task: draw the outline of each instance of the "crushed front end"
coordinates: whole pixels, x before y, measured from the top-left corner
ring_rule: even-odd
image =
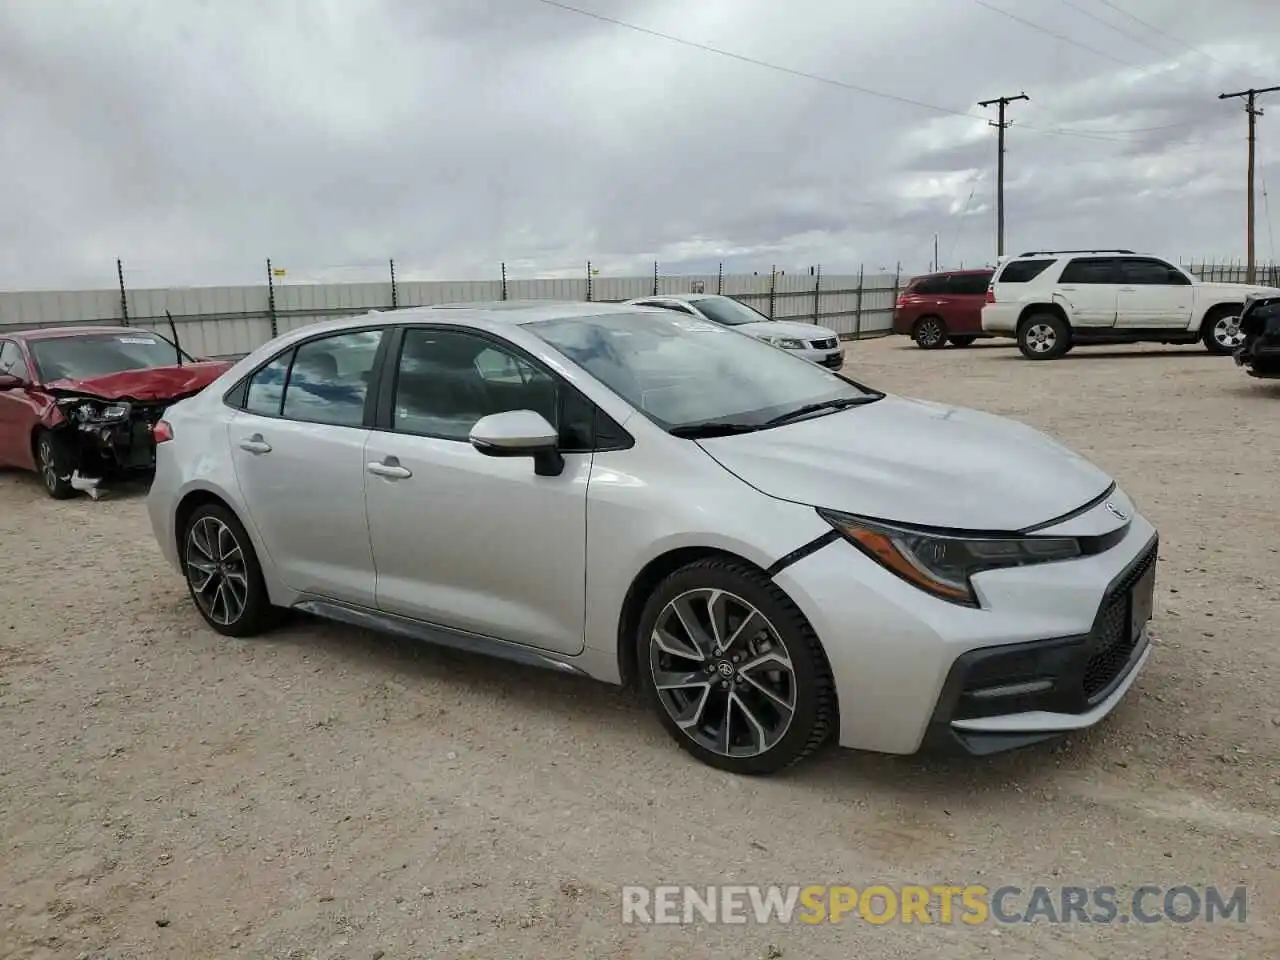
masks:
[[[1250,296],[1242,310],[1240,320],[1240,331],[1245,339],[1234,354],[1235,363],[1253,377],[1272,379],[1280,379],[1280,295]]]
[[[160,401],[143,401],[124,399],[105,399],[83,394],[65,394],[56,398],[57,423],[53,428],[68,439],[74,467],[70,477],[72,485],[96,497],[99,485],[103,480],[121,480],[150,473],[155,468],[155,447],[153,429],[167,407],[180,400],[182,396]]]

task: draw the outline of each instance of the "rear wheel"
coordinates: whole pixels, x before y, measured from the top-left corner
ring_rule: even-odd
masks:
[[[978,338],[974,335],[957,335],[949,338],[949,343],[956,347],[967,347],[972,345]]]
[[[838,723],[833,676],[816,635],[802,613],[772,581],[751,566],[725,558],[693,562],[667,577],[650,596],[641,618],[637,647],[640,682],[665,728],[679,746],[708,765],[739,774],[771,774],[803,759],[825,743]]]
[[[46,491],[54,499],[63,500],[73,498],[77,492],[70,482],[71,475],[79,466],[78,452],[67,438],[53,431],[42,430],[37,437],[35,444],[35,456],[37,468]]]
[[[938,349],[946,345],[946,325],[940,318],[931,316],[922,318],[914,325],[912,336],[920,349]]]
[[[1017,341],[1020,350],[1024,357],[1033,360],[1050,360],[1057,359],[1064,355],[1071,347],[1071,329],[1063,318],[1057,314],[1045,312],[1033,314],[1024,320],[1018,328]]]
[[[1240,329],[1240,307],[1229,305],[1212,308],[1206,315],[1202,323],[1201,333],[1202,341],[1207,349],[1213,354],[1224,355],[1233,353],[1244,342],[1244,335]]]
[[[260,633],[274,624],[276,610],[271,605],[257,557],[246,531],[235,515],[222,504],[208,503],[196,508],[188,519],[181,540],[181,559],[190,594],[200,614],[215,631],[226,636],[245,637]]]

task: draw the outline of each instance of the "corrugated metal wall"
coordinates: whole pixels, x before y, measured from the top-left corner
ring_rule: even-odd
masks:
[[[169,335],[166,310],[170,311],[184,349],[201,357],[231,357],[245,354],[280,333],[330,318],[364,313],[372,309],[402,308],[453,302],[493,301],[503,299],[503,281],[417,282],[369,283],[153,289],[126,291],[127,324]],[[825,325],[847,337],[873,336],[888,332],[899,285],[909,278],[884,275],[765,274],[658,277],[658,292],[724,292],[777,319],[793,319]],[[82,324],[121,324],[125,319],[119,290],[0,293],[0,333],[7,327],[39,327]],[[651,276],[566,279],[507,279],[505,298],[613,302],[654,294],[655,278]]]

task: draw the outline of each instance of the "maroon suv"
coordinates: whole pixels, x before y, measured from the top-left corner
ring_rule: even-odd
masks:
[[[892,329],[895,334],[909,335],[921,349],[938,349],[949,343],[961,347],[970,345],[978,338],[984,336],[981,320],[982,307],[994,272],[990,269],[949,271],[914,277],[896,302]]]

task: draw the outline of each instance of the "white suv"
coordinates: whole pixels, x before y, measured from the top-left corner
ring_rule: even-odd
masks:
[[[993,277],[982,313],[982,328],[990,334],[1015,338],[1025,358],[1037,360],[1057,359],[1081,343],[1201,343],[1212,353],[1228,354],[1240,345],[1239,314],[1246,296],[1257,293],[1280,293],[1273,288],[1246,284],[1203,282],[1166,260],[1125,250],[1034,251],[1005,259]]]

